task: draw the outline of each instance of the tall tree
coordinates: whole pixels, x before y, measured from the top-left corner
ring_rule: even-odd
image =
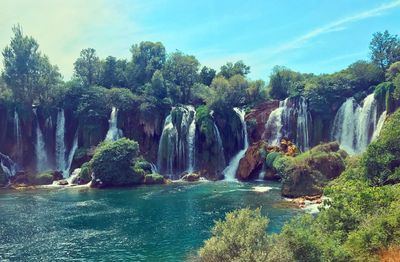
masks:
[[[198,78],[199,62],[195,57],[190,55],[186,55],[181,52],[177,51],[178,52],[172,53],[166,62],[163,70],[163,74],[166,79],[173,85],[170,89],[180,89],[181,96],[178,102],[185,103],[189,102],[191,98],[191,91],[193,84],[197,82]]]
[[[245,65],[243,62],[244,61],[237,61],[237,62],[233,64],[234,63],[229,62],[225,65],[223,65],[220,69],[219,75],[221,75],[227,79],[228,79],[235,75],[240,75],[244,77],[248,74],[250,73],[250,66]]]
[[[142,42],[138,45],[133,45],[131,49],[132,55],[132,61],[129,68],[129,81],[131,86],[135,88],[144,84],[150,81],[153,75],[156,70],[161,70],[165,62],[166,58],[166,53],[165,48],[162,43],[158,42],[148,42]]]
[[[213,68],[209,68],[205,66],[201,69],[199,77],[200,78],[200,82],[205,85],[210,86],[212,82],[212,81],[216,75],[216,70],[212,69]]]
[[[81,82],[85,86],[90,86],[95,85],[100,83],[99,79],[101,71],[101,65],[100,60],[96,53],[95,49],[91,48],[86,48],[88,49],[83,49],[80,53],[80,57],[75,61],[74,65],[75,75]]]
[[[2,53],[4,58],[4,69],[2,73],[2,76],[8,87],[12,89],[15,100],[30,105],[34,102],[41,102],[51,90],[55,86],[61,81],[61,77],[56,66],[52,66],[46,56],[42,56],[38,50],[39,46],[35,39],[24,35],[21,27],[19,25],[12,28],[14,35],[12,38],[10,45],[5,48]]]
[[[380,67],[384,71],[393,63],[400,60],[400,40],[396,35],[392,35],[386,30],[383,32],[378,32],[373,34],[373,38],[370,43],[371,57],[372,61]]]

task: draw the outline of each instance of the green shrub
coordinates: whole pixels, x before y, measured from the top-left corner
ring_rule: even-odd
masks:
[[[273,168],[273,165],[276,160],[281,157],[281,154],[278,152],[270,152],[266,157],[265,163],[267,168]]]
[[[29,181],[31,184],[36,185],[48,185],[53,183],[53,173],[52,171],[49,171],[45,172],[33,175],[34,176],[30,176]]]
[[[144,180],[144,184],[162,184],[166,181],[164,181],[164,177],[162,175],[155,173],[151,173],[153,174],[149,174],[145,175]]]
[[[260,209],[253,210],[247,209],[243,209],[227,213],[224,221],[217,221],[212,230],[212,237],[204,242],[204,246],[198,251],[198,260],[210,262],[213,261],[217,262],[222,261],[266,261],[267,259],[269,241],[266,232],[266,228],[268,223],[268,219],[262,216]]]
[[[82,184],[86,184],[90,182],[92,179],[91,174],[92,172],[90,162],[85,162],[81,167],[80,173],[79,174],[76,179],[76,183],[74,180],[74,183]]]
[[[136,162],[134,160],[138,157],[139,151],[139,146],[137,142],[130,140],[125,137],[114,142],[104,142],[98,146],[91,162],[91,164],[93,175],[94,186],[122,186],[136,184],[140,183],[143,178],[145,173],[141,166],[136,166]]]

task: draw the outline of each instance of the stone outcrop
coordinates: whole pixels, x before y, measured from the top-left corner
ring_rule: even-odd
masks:
[[[244,157],[240,160],[238,169],[236,173],[236,177],[240,180],[244,181],[247,180],[256,179],[259,175],[262,169],[265,160],[264,159],[263,152],[266,152],[267,148],[267,143],[264,141],[260,141],[256,143],[254,143],[250,146],[246,152]]]
[[[272,101],[268,101],[264,103],[258,105],[248,113],[245,117],[246,123],[247,121],[249,139],[251,143],[256,142],[262,139],[263,135],[265,132],[265,125],[269,117],[270,113],[274,110],[279,107],[279,100],[274,100]]]

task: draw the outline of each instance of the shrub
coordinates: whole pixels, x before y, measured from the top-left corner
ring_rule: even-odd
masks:
[[[145,175],[144,180],[144,184],[163,184],[164,182],[164,177],[162,175],[155,173],[151,173],[153,174],[149,174]]]
[[[247,209],[243,209],[227,213],[224,221],[217,221],[215,225],[212,229],[212,237],[204,242],[204,246],[198,251],[198,260],[210,262],[229,261],[266,261],[267,259],[269,241],[266,232],[266,228],[268,223],[268,219],[262,216],[260,209],[253,210]]]
[[[91,174],[92,172],[90,162],[85,162],[81,167],[80,173],[79,174],[75,180],[74,183],[81,184],[85,184],[89,183],[92,179]]]
[[[273,164],[280,156],[281,158],[281,154],[278,152],[270,152],[266,157],[265,163],[267,168],[273,168]]]
[[[135,160],[138,156],[139,152],[139,146],[137,142],[130,140],[125,137],[114,142],[104,142],[98,146],[91,162],[91,166],[93,171],[93,179],[95,183],[94,186],[122,186],[140,183],[144,176],[144,172],[140,167],[135,165]]]

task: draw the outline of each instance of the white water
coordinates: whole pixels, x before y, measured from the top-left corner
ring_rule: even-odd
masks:
[[[188,106],[190,112],[193,112],[192,120],[190,126],[189,125],[188,138],[188,169],[188,173],[193,173],[194,169],[195,161],[195,145],[196,125],[196,112],[193,106]]]
[[[16,151],[18,159],[18,160],[22,161],[21,160],[23,152],[22,143],[22,137],[20,123],[19,116],[16,110],[14,112],[14,133],[16,144]],[[23,163],[18,163],[21,164]]]
[[[154,173],[158,173],[158,169],[156,165],[155,164],[150,162],[151,168],[151,172]]]
[[[311,120],[311,116],[305,98],[300,97],[298,98],[288,98],[283,101],[280,101],[278,108],[272,111],[265,126],[265,132],[264,136],[268,143],[272,145],[279,146],[282,138],[286,137],[295,142],[302,151],[308,150],[310,146],[309,137],[309,128]],[[296,134],[291,130],[296,130]]]
[[[64,111],[63,109],[59,109],[57,116],[56,135],[56,169],[63,172],[64,179],[66,177],[64,173],[66,169],[66,156],[65,135],[65,116]]]
[[[332,138],[340,143],[341,147],[350,154],[357,154],[363,152],[371,141],[377,126],[377,108],[376,101],[374,98],[374,94],[369,94],[364,100],[362,106],[358,105],[354,99],[355,98],[348,98],[339,109],[334,120],[332,132]]]
[[[11,160],[8,156],[1,153],[0,154],[0,167],[6,175],[9,178],[16,175],[16,168],[17,167],[16,163]]]
[[[78,147],[78,131],[77,131],[74,138],[73,144],[69,153],[65,170],[63,170],[63,178],[68,177],[70,170],[72,164],[73,158]]]
[[[173,108],[170,114],[166,117],[159,145],[157,161],[158,165],[158,170],[163,174],[169,175],[172,177],[185,171],[192,172],[195,166],[195,154],[196,150],[195,145],[196,125],[195,120],[195,111],[193,106],[183,106],[181,107]],[[179,124],[173,123],[172,114],[173,110],[182,111],[173,113],[181,116],[182,118]]]
[[[217,126],[214,121],[214,126],[213,124],[214,130],[214,134],[216,138],[217,142],[218,150],[218,156],[215,156],[219,158],[219,166],[221,169],[225,168],[226,162],[224,153],[224,149],[222,139],[220,133],[220,132]]]
[[[381,131],[387,116],[387,112],[385,111],[384,111],[379,118],[378,122],[377,123],[376,128],[374,132],[372,137],[371,142],[376,140],[379,135]]]
[[[239,163],[245,154],[248,148],[248,141],[247,126],[244,118],[245,114],[246,113],[242,110],[238,108],[233,108],[236,113],[240,118],[242,126],[242,131],[244,142],[244,148],[237,153],[231,160],[228,166],[224,169],[223,173],[225,177],[225,180],[230,181],[236,181],[236,173],[239,166]]]
[[[43,136],[43,134],[40,128],[39,122],[36,110],[36,108],[35,107],[34,112],[34,113],[36,121],[36,141],[35,145],[36,161],[36,171],[38,172],[42,172],[48,170],[49,167],[48,162],[47,151],[46,153],[45,142]]]
[[[109,123],[109,127],[105,140],[111,141],[115,141],[119,139],[123,136],[122,130],[118,129],[117,125],[118,115],[118,110],[116,107],[112,107],[112,111],[110,115]]]

